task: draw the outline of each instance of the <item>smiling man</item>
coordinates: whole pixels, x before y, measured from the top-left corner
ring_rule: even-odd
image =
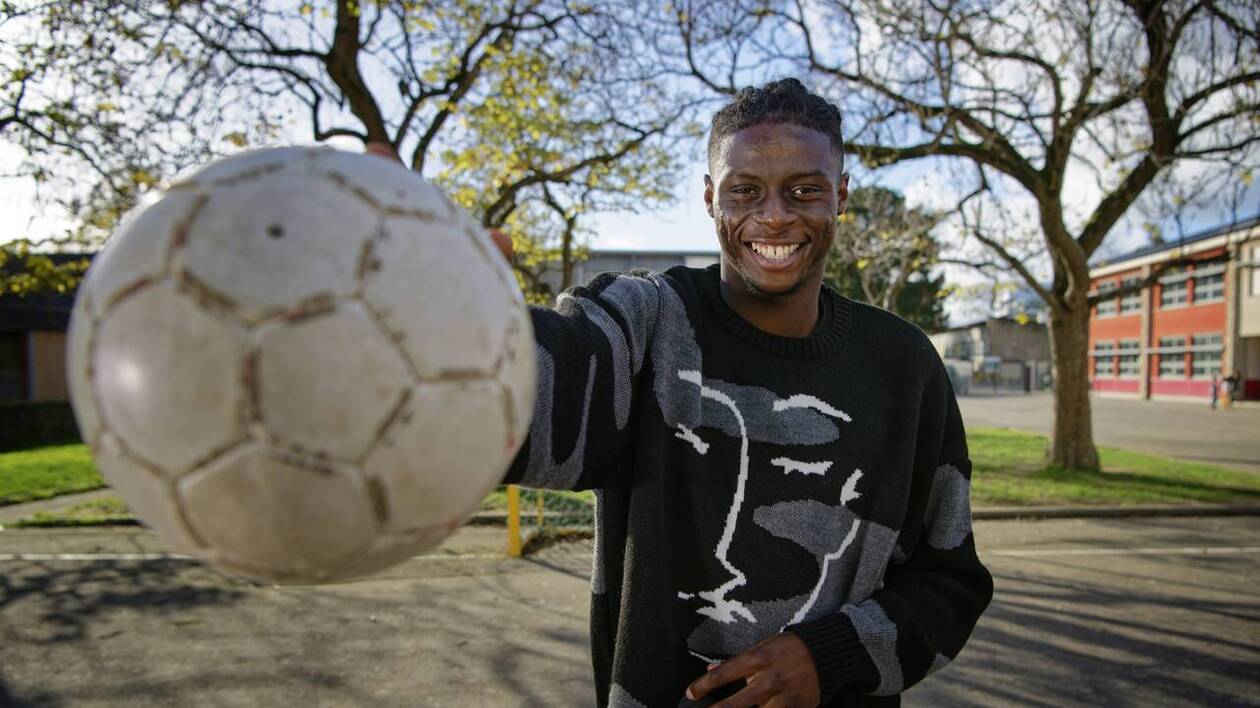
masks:
[[[562,296],[555,310],[533,309],[539,376],[534,424],[506,480],[545,488],[596,489],[596,548],[592,579],[592,655],[600,706],[707,706],[898,705],[900,692],[956,657],[992,595],[992,579],[975,555],[969,501],[970,466],[961,419],[943,366],[923,332],[888,312],[845,299],[822,284],[822,267],[848,194],[839,110],[789,78],[742,91],[713,117],[705,198],[721,247],[720,267],[602,275]]]

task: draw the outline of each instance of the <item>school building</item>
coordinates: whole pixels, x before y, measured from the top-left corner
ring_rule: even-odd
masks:
[[[1147,277],[1164,267],[1163,274],[1151,286],[1125,296],[1101,302],[1091,313],[1090,327],[1091,387],[1098,392],[1146,398],[1210,399],[1213,379],[1237,371],[1241,379],[1239,396],[1260,400],[1260,216],[1245,221],[1206,231],[1174,242],[1153,244],[1091,268],[1091,292],[1104,292]],[[1184,262],[1175,266],[1164,266],[1171,261]]]

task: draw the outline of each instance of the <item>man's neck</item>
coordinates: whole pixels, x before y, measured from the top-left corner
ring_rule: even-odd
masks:
[[[762,296],[750,292],[738,274],[723,266],[720,287],[721,295],[725,303],[746,321],[758,329],[771,334],[786,337],[805,337],[814,333],[820,317],[819,295],[821,287],[821,273],[811,277],[793,294],[781,296]]]

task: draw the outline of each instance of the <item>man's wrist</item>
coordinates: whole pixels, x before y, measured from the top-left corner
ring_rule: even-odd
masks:
[[[878,670],[863,647],[857,633],[847,615],[838,612],[831,615],[786,627],[784,631],[795,635],[801,639],[809,650],[814,661],[819,680],[822,701],[826,703],[846,686],[854,686],[869,691],[879,684]]]

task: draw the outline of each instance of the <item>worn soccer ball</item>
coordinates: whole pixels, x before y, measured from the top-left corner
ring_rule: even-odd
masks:
[[[529,427],[535,384],[534,340],[528,313],[509,268],[484,231],[437,189],[396,163],[374,156],[314,148],[280,148],[241,153],[178,178],[129,214],[88,272],[75,304],[69,334],[68,373],[75,416],[103,474],[136,515],[178,548],[234,573],[271,582],[327,582],[364,576],[431,548],[456,528],[500,480]]]

